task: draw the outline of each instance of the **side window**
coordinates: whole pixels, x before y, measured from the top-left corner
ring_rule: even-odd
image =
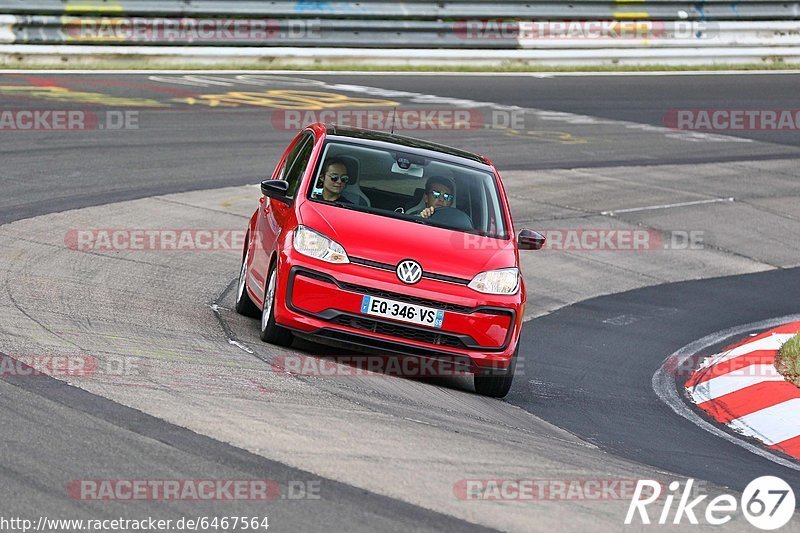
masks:
[[[300,184],[303,175],[309,162],[314,146],[312,134],[305,134],[288,156],[286,162],[284,169],[280,178],[288,182],[289,186],[287,194],[290,198],[294,197]]]

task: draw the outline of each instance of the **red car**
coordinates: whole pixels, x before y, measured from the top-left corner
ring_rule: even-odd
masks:
[[[526,229],[516,239],[507,199],[497,171],[485,156],[398,135],[316,123],[301,131],[287,148],[271,179],[260,184],[264,196],[249,222],[237,292],[236,310],[243,315],[261,316],[261,340],[287,347],[295,335],[334,345],[419,358],[450,358],[467,364],[479,394],[504,397],[512,384],[526,295],[519,269],[519,249],[541,249],[545,237]]]

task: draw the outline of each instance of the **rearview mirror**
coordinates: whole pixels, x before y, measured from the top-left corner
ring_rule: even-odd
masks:
[[[283,180],[266,180],[261,182],[261,191],[263,195],[277,200],[287,204],[290,203],[290,199],[286,196],[289,186],[288,182]]]
[[[395,162],[392,167],[391,171],[396,174],[400,174],[407,175],[418,178],[422,178],[424,173],[424,169],[420,166],[412,164],[406,167],[401,167],[399,163]]]
[[[535,231],[528,229],[524,229],[519,233],[518,240],[518,248],[521,250],[538,250],[542,248],[545,243],[546,239],[543,235]]]

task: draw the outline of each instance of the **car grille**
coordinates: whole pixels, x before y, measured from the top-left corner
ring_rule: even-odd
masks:
[[[329,283],[334,283],[340,288],[348,291],[383,298],[390,299],[398,301],[437,309],[465,314],[471,314],[475,308],[460,305],[441,302],[373,288],[359,285],[341,282],[323,274],[307,270],[304,270],[298,274]],[[512,313],[501,309],[483,308],[479,311],[484,314],[499,315],[511,315]]]
[[[350,260],[352,263],[394,272],[398,265],[394,265],[351,256]],[[471,280],[467,279],[424,271],[422,277],[461,285],[468,285]]]
[[[339,286],[345,290],[382,298],[390,299],[398,301],[442,310],[467,314],[472,313],[472,308],[454,304],[444,303],[397,293],[351,284],[339,282]]]
[[[332,323],[350,327],[357,329],[420,342],[461,349],[467,348],[460,338],[452,335],[431,331],[427,331],[398,324],[391,324],[371,319],[346,315],[340,315],[331,320]]]

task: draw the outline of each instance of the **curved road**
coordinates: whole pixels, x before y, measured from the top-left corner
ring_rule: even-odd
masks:
[[[796,313],[800,299],[800,268],[756,274],[686,282],[650,287],[580,302],[528,323],[522,350],[530,378],[516,383],[508,397],[509,401],[613,453],[670,471],[707,480],[742,491],[750,480],[763,475],[775,475],[788,481],[796,491],[800,490],[800,471],[782,467],[707,432],[675,414],[655,394],[650,380],[666,358],[684,346],[709,334],[737,326]],[[697,355],[710,355],[739,340],[731,337]],[[678,372],[675,378],[677,387],[689,376]]]
[[[24,319],[27,330],[8,324],[0,329],[7,353],[29,353],[49,344],[81,350],[109,350],[103,340],[116,334],[129,336],[133,347],[189,353],[194,347],[219,376],[230,370],[215,355],[230,357],[233,383],[263,369],[250,355],[270,363],[281,353],[258,342],[255,324],[229,311],[236,258],[160,257],[152,263],[124,257],[64,255],[62,227],[101,227],[106,222],[137,228],[171,210],[164,223],[241,224],[252,201],[204,194],[149,200],[155,195],[251,184],[266,175],[293,132],[279,127],[258,107],[204,108],[201,103],[239,90],[310,90],[447,108],[450,97],[524,108],[525,129],[417,132],[421,136],[488,153],[505,174],[518,225],[576,224],[707,230],[707,248],[693,255],[663,256],[550,254],[526,258],[534,314],[561,309],[526,323],[522,348],[524,373],[504,404],[465,393],[470,383],[457,379],[428,384],[407,380],[277,383],[318,411],[340,401],[353,416],[336,420],[357,435],[375,426],[415,453],[374,452],[385,467],[383,482],[359,477],[357,460],[336,462],[351,450],[366,456],[370,444],[335,433],[313,437],[340,446],[328,459],[310,455],[318,441],[305,442],[302,431],[270,435],[269,424],[315,423],[311,430],[322,431],[325,421],[283,405],[286,414],[234,391],[242,420],[249,413],[254,426],[247,435],[210,429],[201,416],[219,406],[178,390],[164,396],[112,391],[107,384],[80,384],[86,391],[50,379],[32,380],[2,376],[3,425],[19,438],[3,441],[7,466],[0,497],[14,513],[140,515],[142,508],[127,504],[112,506],[64,500],[59,484],[82,476],[115,477],[321,479],[326,489],[323,499],[270,509],[277,522],[298,528],[405,529],[412,520],[419,530],[468,529],[480,524],[518,530],[533,515],[544,525],[587,526],[597,519],[619,524],[624,504],[612,513],[585,509],[506,508],[502,514],[455,506],[442,497],[455,480],[464,478],[565,476],[564,464],[575,465],[574,477],[608,472],[638,478],[667,471],[739,490],[756,475],[778,474],[799,489],[798,475],[696,428],[658,401],[650,379],[666,356],[695,339],[732,326],[796,312],[799,271],[796,266],[797,182],[792,160],[800,153],[797,136],[768,133],[695,137],[662,130],[658,119],[675,107],[774,108],[777,101],[791,108],[799,75],[769,76],[766,90],[741,90],[765,79],[755,76],[553,78],[472,78],[302,75],[294,78],[265,76],[261,85],[220,77],[77,75],[0,75],[2,109],[135,109],[139,128],[114,132],[2,132],[0,220],[9,267],[5,281],[9,317]],[[454,463],[447,454],[427,456],[419,451],[463,438],[461,458],[482,450],[487,456],[514,445],[518,466]],[[638,208],[736,195],[739,213],[715,212],[716,206],[652,212]],[[160,501],[147,508],[166,517],[192,513],[223,514],[227,508],[217,501],[198,507]],[[162,323],[146,315],[167,294],[183,294],[195,307],[174,313],[155,311]],[[130,300],[126,316],[118,316],[113,299],[96,288],[112,285]],[[254,353],[248,355],[225,343],[215,316],[196,307],[212,303],[226,334]],[[82,107],[53,97],[53,85],[84,94]],[[448,478],[424,480],[419,461],[433,472],[450,472]],[[632,211],[612,219],[596,212],[598,206]],[[430,495],[403,492],[404,474],[413,486],[431,489]],[[40,442],[44,459],[32,462],[26,447]],[[58,257],[64,277],[54,279],[47,263]],[[180,366],[194,386],[212,383]],[[716,275],[725,278],[662,284],[679,279]],[[295,345],[306,353],[326,353],[319,345]],[[760,239],[761,223],[779,236]],[[577,97],[591,84],[594,100]],[[517,405],[540,418],[524,416],[508,404]],[[722,100],[699,97],[728,91]],[[586,294],[618,293],[582,301]],[[717,173],[735,177],[723,184]],[[185,331],[201,331],[198,341]],[[160,286],[165,278],[178,286]]]

